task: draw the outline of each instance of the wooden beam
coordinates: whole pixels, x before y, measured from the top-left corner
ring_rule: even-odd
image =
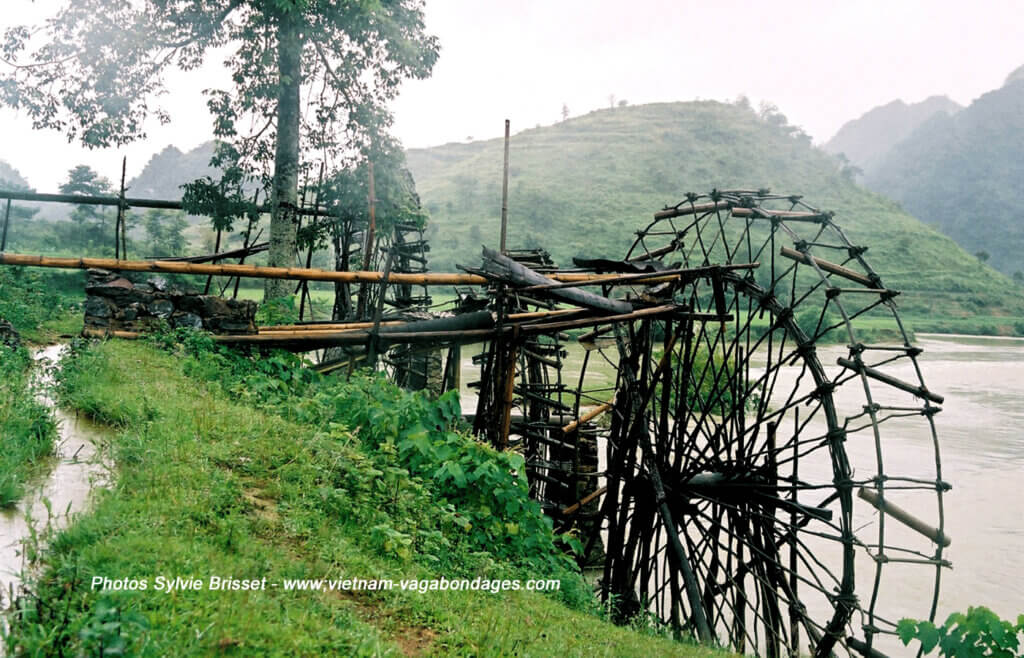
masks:
[[[549,280],[542,275],[502,254],[483,247],[484,269],[498,279],[520,286],[535,286],[547,284]],[[612,299],[573,287],[550,291],[551,296],[573,304],[611,314],[624,314],[633,311],[633,305],[624,301]]]

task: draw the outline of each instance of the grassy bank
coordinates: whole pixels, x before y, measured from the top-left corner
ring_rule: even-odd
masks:
[[[52,343],[62,335],[71,335],[79,333],[82,327],[82,304],[84,300],[85,273],[77,271],[68,272],[15,267],[0,267],[0,318],[9,321],[27,342],[38,344]]]
[[[41,470],[47,457],[53,454],[56,429],[51,413],[37,399],[30,375],[31,358],[24,346],[16,348],[0,343],[0,508],[12,506],[23,495],[26,482]],[[0,268],[0,318],[9,321],[24,341],[42,343],[68,327],[75,313],[78,317],[78,328],[82,323],[75,305],[72,276],[43,276],[20,268]]]
[[[102,646],[142,655],[233,653],[240,655],[414,655],[418,654],[503,655],[716,655],[713,651],[678,644],[643,625],[640,632],[604,622],[588,589],[558,549],[556,538],[514,473],[523,467],[519,457],[496,453],[467,439],[453,419],[459,413],[452,397],[433,403],[370,377],[337,384],[311,378],[285,356],[250,362],[195,344],[189,355],[164,353],[149,344],[108,342],[81,351],[65,365],[61,391],[66,402],[116,427],[109,449],[118,466],[117,484],[97,496],[94,510],[52,539],[32,595],[20,601],[7,646],[29,653],[94,654]],[[562,582],[558,594],[406,591],[353,592],[285,591],[279,587],[252,591],[153,591],[159,577],[262,579],[275,584],[291,578],[489,579],[553,578]],[[149,580],[147,592],[91,588],[94,578]]]
[[[13,349],[0,343],[0,508],[12,506],[23,495],[26,482],[39,471],[46,457],[53,455],[56,426],[48,409],[36,399],[34,389],[30,384],[30,358],[25,348]]]

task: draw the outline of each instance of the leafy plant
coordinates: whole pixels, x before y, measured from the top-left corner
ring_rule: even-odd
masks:
[[[529,496],[522,455],[497,451],[473,438],[463,425],[457,392],[452,391],[433,401],[424,394],[403,391],[376,373],[357,373],[347,379],[324,377],[305,367],[301,359],[287,352],[241,352],[215,344],[207,333],[173,330],[153,340],[167,349],[184,351],[183,370],[190,376],[216,384],[236,399],[289,420],[329,428],[328,437],[348,436],[370,459],[353,458],[349,463],[338,462],[319,490],[321,503],[343,518],[376,518],[371,540],[377,549],[390,554],[405,555],[409,547],[439,546],[434,530],[457,532],[457,542],[469,553],[484,552],[536,573],[557,574],[576,570],[567,552],[581,547],[574,537],[555,537],[552,522]],[[413,523],[400,527],[394,519],[422,517],[413,511],[426,498],[432,499],[432,523]]]
[[[955,658],[980,658],[984,657],[1013,658],[1024,655],[1021,650],[1024,639],[1024,614],[1018,616],[1016,624],[1002,619],[986,606],[969,607],[966,614],[953,612],[943,625],[937,627],[932,622],[903,619],[898,623],[897,632],[904,645],[908,645],[915,639],[919,641],[922,653],[926,655],[938,648],[940,656]]]

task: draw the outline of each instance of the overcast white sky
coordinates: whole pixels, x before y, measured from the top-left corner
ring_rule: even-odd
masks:
[[[515,131],[557,121],[564,102],[574,116],[607,106],[611,94],[632,104],[700,99],[732,100],[744,93],[755,103],[769,100],[818,142],[827,141],[844,122],[893,99],[917,102],[931,95],[946,94],[962,105],[1001,85],[1007,73],[1024,63],[1024,4],[1019,0],[900,0],[847,2],[812,0],[741,1],[737,0],[518,0],[427,0],[427,29],[440,38],[442,54],[431,79],[407,83],[394,107],[396,135],[410,148],[499,136],[507,116]],[[118,150],[88,151],[51,132],[32,132],[30,122],[7,108],[0,110],[0,158],[9,161],[40,191],[54,191],[72,166],[85,161],[113,180],[119,176],[121,155],[128,155],[128,178],[143,168],[151,155],[171,143],[186,150],[210,138],[210,123],[200,91],[224,80],[216,59],[200,72],[170,74],[163,104],[174,118],[170,125],[152,127],[149,140]],[[44,18],[65,0],[4,0],[0,28]]]

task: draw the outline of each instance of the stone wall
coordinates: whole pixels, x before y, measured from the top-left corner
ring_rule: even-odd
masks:
[[[218,334],[252,334],[257,332],[254,320],[257,304],[252,301],[238,301],[184,290],[159,277],[150,277],[145,283],[134,283],[117,272],[90,268],[86,288],[85,327],[93,329],[124,331],[145,331],[165,322],[172,327],[187,327],[206,330]]]

